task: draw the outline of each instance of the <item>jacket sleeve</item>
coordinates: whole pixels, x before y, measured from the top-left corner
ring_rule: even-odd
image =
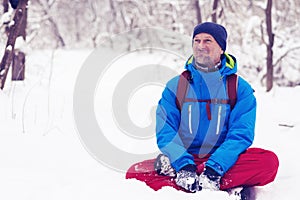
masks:
[[[178,133],[179,126],[180,126],[181,115],[176,105],[176,95],[178,80],[178,76],[168,82],[167,85],[162,94],[162,97],[159,102],[156,113],[156,134],[157,144],[162,153],[168,156],[170,160],[171,164],[176,171],[179,171],[180,169],[188,164],[192,164],[195,165],[193,156],[187,152]]]
[[[253,93],[253,89],[251,87],[246,81],[239,77],[238,81],[237,96],[237,101],[229,116],[228,129],[227,135],[225,140],[220,146],[210,157],[206,163],[206,165],[212,168],[222,176],[234,165],[238,158],[240,154],[246,150],[252,143],[254,139],[254,133],[256,117],[256,99]]]

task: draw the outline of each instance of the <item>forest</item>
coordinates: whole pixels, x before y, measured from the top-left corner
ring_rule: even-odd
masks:
[[[150,28],[159,28],[180,35],[190,37],[194,26],[201,22],[212,21],[224,25],[228,32],[228,51],[238,58],[239,67],[244,75],[252,74],[256,81],[258,76],[261,85],[266,86],[267,91],[272,89],[273,83],[280,86],[295,86],[300,84],[299,67],[300,39],[299,34],[300,0],[281,0],[277,1],[267,0],[248,0],[244,1],[234,0],[154,0],[150,1],[142,0],[89,0],[85,1],[79,0],[70,1],[56,0],[30,0],[27,7],[28,11],[26,18],[26,48],[33,49],[89,49],[100,48],[104,41],[110,40],[118,34],[137,29]],[[4,50],[9,35],[5,33],[16,11],[7,5],[8,0],[3,0],[2,12],[2,19],[0,43],[1,49]],[[161,43],[169,43],[174,49],[183,47],[177,44],[181,41],[166,40]],[[150,35],[146,40],[162,40],[154,35]],[[147,41],[141,41],[137,35],[135,40],[142,43],[147,43]]]

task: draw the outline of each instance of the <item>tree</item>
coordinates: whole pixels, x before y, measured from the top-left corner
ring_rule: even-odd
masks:
[[[200,4],[199,0],[195,0],[195,8],[196,12],[197,24],[198,24],[202,23],[202,19],[201,8],[199,2]]]
[[[47,16],[47,20],[48,20],[52,28],[53,33],[55,36],[57,40],[57,47],[62,46],[60,47],[65,47],[66,45],[63,37],[59,30],[58,26],[55,20],[49,13],[49,10],[50,12],[52,6],[54,5],[55,1],[51,1],[43,2],[41,0],[37,0],[37,3],[41,6],[43,11],[43,15]]]
[[[22,50],[15,47],[14,50],[14,54],[12,64],[12,79],[13,81],[24,80],[25,76],[25,52],[22,51]],[[25,7],[24,12],[24,14],[21,19],[21,23],[20,28],[18,32],[17,37],[20,37],[21,40],[26,41],[26,36],[27,18],[27,7]],[[15,7],[17,5],[16,3]],[[12,3],[12,0],[11,1]]]
[[[28,0],[23,0],[19,2],[19,3],[14,16],[13,20],[14,24],[10,27],[7,41],[5,51],[0,64],[0,88],[3,89],[5,84],[10,65],[11,65],[14,54],[15,43],[18,36],[22,27],[23,17],[26,16],[26,12]]]
[[[213,1],[212,14],[212,22],[218,23],[217,22],[217,11],[219,0],[215,0]]]
[[[273,1],[263,0],[249,0],[243,1],[233,0],[229,1],[221,0],[194,0],[190,1],[182,0],[175,1],[159,0],[145,1],[128,0],[124,1],[116,0],[97,1],[93,0],[82,1],[46,0],[31,1],[28,21],[26,42],[29,48],[37,49],[50,48],[96,48],[102,45],[103,41],[110,40],[112,36],[137,28],[156,27],[179,34],[190,35],[195,25],[205,21],[212,21],[223,24],[228,32],[228,53],[232,53],[238,58],[241,75],[246,75],[254,81],[261,80],[264,87],[268,84],[268,91],[275,84],[283,86],[292,86],[299,85],[300,81],[298,59],[300,51],[299,24],[300,13],[299,8],[300,0]],[[8,37],[3,33],[0,37],[0,43],[5,43]],[[266,65],[273,66],[268,68],[268,79]],[[266,9],[267,1],[269,7]],[[178,44],[175,48],[180,48]]]
[[[266,77],[267,79],[266,86],[266,90],[269,91],[272,89],[273,85],[273,52],[274,38],[274,34],[272,30],[272,0],[268,0],[267,2],[267,6],[265,11],[266,17],[266,23],[268,39],[268,43],[266,44],[267,48],[267,57],[266,61],[267,67],[267,73]]]

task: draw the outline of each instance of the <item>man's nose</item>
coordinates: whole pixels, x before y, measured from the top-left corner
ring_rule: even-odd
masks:
[[[197,43],[197,47],[200,49],[204,49],[206,46],[204,42],[202,41],[201,41]]]

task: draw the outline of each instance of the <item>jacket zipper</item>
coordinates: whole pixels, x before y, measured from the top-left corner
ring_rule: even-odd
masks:
[[[189,118],[188,122],[189,130],[190,134],[192,134],[192,106],[190,103],[188,106],[188,118]]]
[[[220,131],[221,116],[222,106],[220,105],[219,104],[218,111],[217,125],[216,130],[216,135],[218,135]]]

